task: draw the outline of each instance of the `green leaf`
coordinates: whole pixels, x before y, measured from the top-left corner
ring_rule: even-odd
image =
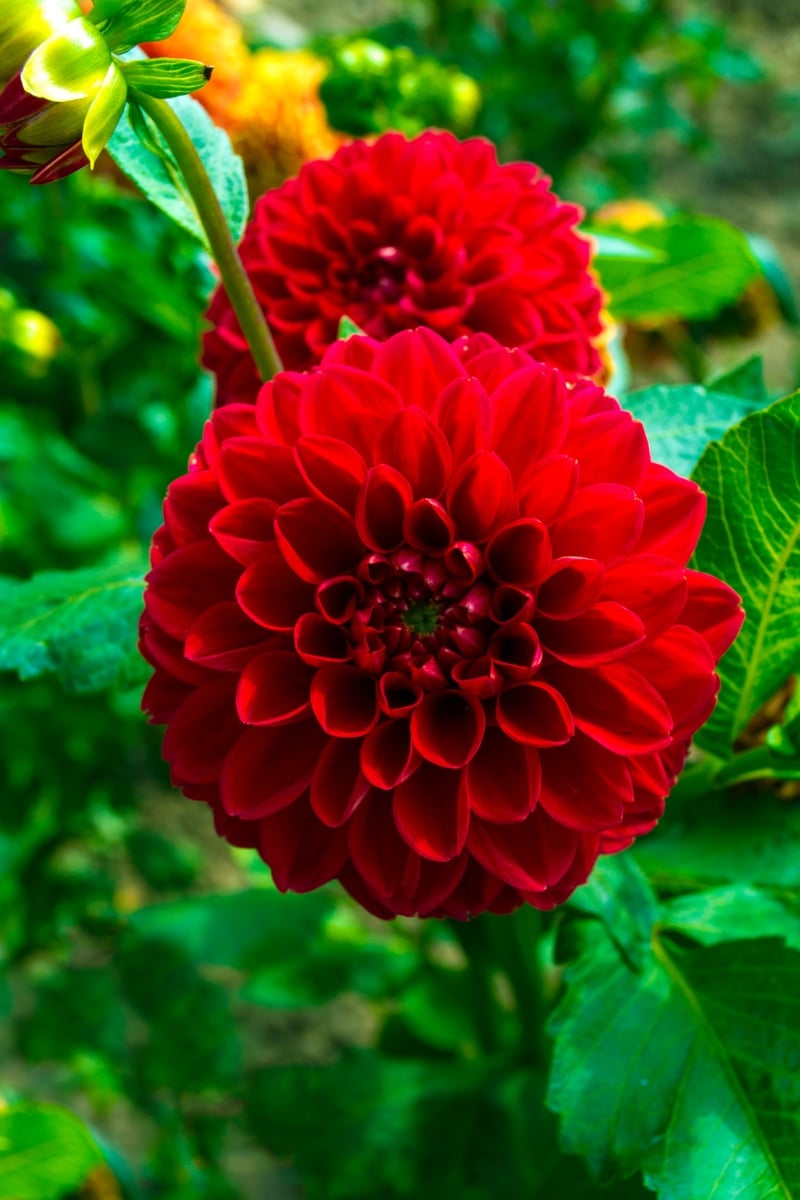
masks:
[[[50,1105],[26,1105],[20,1104],[0,1112],[0,1200],[53,1200],[79,1188],[95,1166],[104,1162],[104,1156],[84,1125],[66,1110]]]
[[[593,257],[593,263],[599,271],[605,261],[636,260],[653,262],[665,260],[665,253],[622,236],[603,233],[585,226],[581,226],[581,232],[585,235],[589,235],[595,244],[595,253]]]
[[[569,900],[569,907],[585,914],[598,917],[604,924],[609,935],[629,962],[636,968],[640,967],[649,949],[652,928],[657,914],[656,898],[630,852],[621,855],[603,856],[599,859],[588,882],[577,890]]]
[[[309,942],[332,907],[332,896],[324,891],[300,895],[283,895],[265,888],[255,888],[243,892],[204,896],[142,908],[130,916],[130,926],[141,936],[175,943],[197,962],[208,965],[229,966],[242,970],[283,960]]]
[[[711,317],[737,299],[750,280],[760,273],[759,266],[742,233],[722,220],[709,217],[678,217],[639,231],[631,241],[659,252],[658,260],[603,259],[599,264],[602,285],[610,294],[610,310],[616,318],[626,320],[670,318],[698,319]]]
[[[136,650],[138,622],[142,607],[143,572],[127,563],[72,571],[39,573],[26,582],[0,576],[0,670],[15,670],[24,681],[54,672],[69,691],[80,693],[96,692],[116,683],[131,684],[146,672]]]
[[[764,378],[763,359],[760,354],[754,354],[732,369],[711,379],[705,386],[712,391],[740,397],[751,402],[754,408],[764,407],[770,399]]]
[[[583,1154],[595,1176],[607,1178],[619,1169],[624,1175],[644,1167],[645,1181],[665,1200],[692,1200],[712,1196],[735,1198],[797,1195],[800,1188],[800,1160],[796,1153],[800,1129],[800,954],[771,939],[733,942],[707,947],[682,948],[667,936],[655,935],[647,969],[638,974],[630,970],[609,939],[599,935],[588,953],[566,971],[567,993],[550,1024],[556,1040],[548,1103],[560,1114],[563,1149]]]
[[[337,336],[337,340],[346,340],[353,336],[366,336],[364,331],[349,316],[345,315],[340,318]]]
[[[160,41],[169,37],[176,30],[184,11],[187,0],[96,0],[89,17],[102,31],[109,45],[118,53],[125,51],[140,43]]]
[[[169,58],[161,58],[156,60],[127,62],[123,64],[122,69],[129,86],[156,98],[172,98],[194,92],[202,88],[211,79],[213,68],[198,61]]]
[[[749,416],[706,450],[693,476],[708,496],[708,518],[693,562],[699,569],[721,577],[740,593],[747,616],[741,634],[719,664],[722,686],[716,710],[697,736],[698,744],[721,757],[729,757],[734,740],[760,706],[774,694],[800,662],[800,392]]]
[[[150,129],[150,141],[161,147],[161,154],[157,155],[139,139],[126,110],[107,148],[118,165],[137,185],[154,204],[190,233],[207,248],[206,238],[195,209],[164,141],[142,112],[136,113],[137,128],[146,123]],[[199,103],[189,97],[178,97],[168,101],[178,115],[202,159],[235,241],[241,239],[248,216],[249,205],[244,169],[240,158],[233,152],[229,138],[225,131],[217,127]]]
[[[112,63],[109,67],[104,83],[89,107],[83,126],[82,141],[83,149],[93,170],[97,158],[108,142],[121,117],[127,98],[127,84],[124,76],[116,64]]]
[[[689,476],[710,441],[720,439],[726,431],[753,410],[753,404],[748,400],[697,385],[657,385],[631,393],[624,398],[624,405],[644,424],[654,460],[667,466],[681,475]]]
[[[800,808],[782,803],[770,792],[741,788],[729,793],[709,791],[683,805],[676,804],[677,796],[669,802],[665,818],[655,831],[637,843],[636,858],[652,883],[659,888],[671,891],[712,887],[728,883],[759,885],[800,900]]]
[[[660,919],[661,927],[677,929],[704,945],[712,945],[731,940],[731,932],[735,931],[737,941],[743,939],[777,937],[784,939],[787,945],[800,950],[800,917],[793,907],[786,905],[764,891],[748,885],[736,884],[731,886],[713,889],[677,897],[664,905]]]

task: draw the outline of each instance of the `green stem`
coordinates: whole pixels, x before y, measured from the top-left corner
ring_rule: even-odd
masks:
[[[271,334],[240,259],[218,199],[199,155],[187,132],[169,104],[132,88],[131,95],[157,127],[173,156],[197,211],[225,289],[262,379],[269,380],[282,368]]]

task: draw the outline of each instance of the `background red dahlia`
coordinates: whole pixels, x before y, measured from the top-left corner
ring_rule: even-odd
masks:
[[[186,475],[171,485],[154,545],[142,629],[142,651],[156,669],[143,702],[154,721],[168,724],[163,747],[176,786],[213,807],[219,832],[233,842],[259,848],[280,889],[310,890],[335,877],[376,914],[454,915],[558,904],[586,879],[599,852],[619,850],[656,823],[693,731],[709,716],[718,686],[713,667],[742,622],[737,597],[724,583],[685,567],[704,521],[704,498],[696,485],[651,462],[643,427],[593,383],[568,383],[561,373],[479,335],[452,345],[421,329],[378,341],[357,337],[331,347],[317,373],[279,375],[252,405],[229,405],[213,413]]]
[[[601,314],[604,298],[590,267],[591,243],[575,231],[581,209],[557,199],[539,168],[529,163],[499,164],[493,144],[481,139],[460,140],[445,132],[427,132],[411,140],[392,132],[369,144],[359,141],[340,148],[332,158],[303,165],[298,177],[259,198],[241,246],[241,254],[286,369],[305,369],[320,361],[327,347],[336,340],[340,318],[346,314],[371,336],[382,340],[407,327],[428,326],[450,340],[483,330],[508,347],[522,346],[540,360],[577,374],[596,375],[603,365],[597,348],[603,333]],[[260,381],[226,294],[219,289],[208,312],[214,328],[206,335],[204,363],[217,376],[218,404],[255,400]]]

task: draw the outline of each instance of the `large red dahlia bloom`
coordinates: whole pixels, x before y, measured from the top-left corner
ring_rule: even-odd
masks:
[[[328,346],[336,340],[340,317],[347,315],[370,335],[381,340],[400,330],[423,325],[434,329],[450,341],[474,331],[487,332],[504,345],[528,349],[537,359],[581,375],[595,375],[600,369],[603,295],[590,269],[591,243],[574,230],[581,210],[556,198],[538,167],[527,163],[499,165],[493,145],[479,138],[461,142],[447,132],[427,132],[412,140],[391,132],[369,145],[360,141],[341,147],[331,159],[304,164],[298,176],[260,198],[241,245],[242,257],[286,368],[301,370],[319,362]],[[218,404],[255,400],[260,380],[225,293],[219,289],[208,312],[214,327],[206,336],[204,362],[218,377]]]
[[[319,369],[307,375],[285,373],[263,388],[257,403],[216,409],[185,475],[168,489],[164,524],[155,537],[142,629],[143,652],[156,669],[143,702],[154,721],[168,724],[163,747],[176,785],[213,808],[219,832],[236,844],[259,848],[280,889],[310,890],[335,877],[374,914],[466,915],[529,904],[552,908],[586,879],[599,853],[621,849],[656,824],[693,732],[710,714],[718,687],[714,667],[743,619],[737,597],[723,582],[685,567],[704,519],[704,498],[696,485],[651,462],[643,427],[592,382],[567,383],[559,372],[480,335],[451,344],[421,329],[378,342],[358,337],[331,347]]]

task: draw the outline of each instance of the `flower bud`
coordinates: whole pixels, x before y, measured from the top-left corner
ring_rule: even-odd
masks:
[[[19,71],[32,51],[53,33],[81,14],[75,0],[15,0],[7,6],[7,11],[0,13],[0,90]]]

